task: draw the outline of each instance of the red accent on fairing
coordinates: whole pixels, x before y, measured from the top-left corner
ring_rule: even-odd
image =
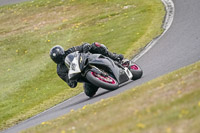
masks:
[[[95,45],[98,47],[102,46],[99,44],[101,43],[96,42],[95,41]]]
[[[97,77],[96,73],[92,72],[91,73],[92,75],[98,79],[104,82],[111,84],[116,84],[115,80],[111,77],[110,76],[106,77],[105,77],[101,75],[98,75],[101,77]],[[108,78],[112,80],[111,82],[105,80],[105,78]]]
[[[137,65],[133,65],[132,64],[131,69],[138,70],[139,69]]]

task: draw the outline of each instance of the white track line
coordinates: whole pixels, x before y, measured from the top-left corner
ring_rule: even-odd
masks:
[[[161,0],[165,6],[166,13],[164,23],[163,21],[163,26],[162,26],[164,30],[164,32],[160,35],[154,38],[151,42],[147,44],[143,50],[132,59],[133,62],[137,61],[140,58],[152,48],[157,42],[157,41],[161,39],[163,35],[167,32],[171,25],[173,21],[174,17],[175,9],[174,4],[172,0]]]

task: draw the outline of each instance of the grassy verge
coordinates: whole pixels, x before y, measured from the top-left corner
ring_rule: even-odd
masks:
[[[164,8],[160,0],[125,0],[127,1],[119,0],[65,0],[67,1],[59,0],[34,0],[34,1],[8,6],[0,7],[0,49],[1,53],[0,60],[1,60],[0,69],[0,130],[7,128],[44,110],[60,102],[81,92],[81,85],[74,89],[70,89],[56,74],[56,65],[49,59],[49,51],[51,47],[58,44],[64,46],[66,49],[75,45],[80,45],[83,41],[93,43],[91,42],[97,41],[106,44],[110,51],[124,54],[128,57],[136,53],[148,42],[154,37],[160,34],[162,31],[161,27],[164,14]]]
[[[139,133],[187,133],[189,132],[194,133],[200,133],[200,126],[199,128],[200,119],[200,62],[194,64],[181,69],[158,78],[148,82],[142,85],[127,91],[117,96],[103,100],[95,104],[84,106],[83,108],[76,111],[72,111],[68,114],[56,119],[56,120],[41,123],[41,124],[33,128],[24,131],[24,133],[38,133],[43,132],[47,133],[52,132],[74,132],[82,133],[89,132],[102,133],[106,132],[113,133],[119,132],[120,133],[124,132],[126,133],[130,132]]]

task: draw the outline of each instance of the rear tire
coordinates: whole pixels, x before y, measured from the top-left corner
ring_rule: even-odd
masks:
[[[105,89],[108,90],[114,90],[118,88],[119,88],[118,83],[115,79],[110,76],[106,77],[103,76],[91,71],[88,71],[86,75],[87,80],[94,85]]]
[[[142,68],[141,70],[140,66],[133,62],[130,62],[130,63],[129,67],[128,67],[132,74],[133,75],[132,80],[136,80],[142,77],[143,73]]]

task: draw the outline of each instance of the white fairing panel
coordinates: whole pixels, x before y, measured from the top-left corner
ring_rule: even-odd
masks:
[[[81,72],[79,65],[78,58],[80,56],[76,56],[76,58],[75,56],[70,66],[70,68],[68,74],[69,79],[71,79],[73,75]]]
[[[133,76],[132,73],[130,71],[126,66],[125,68],[125,72],[129,78],[130,80]]]

